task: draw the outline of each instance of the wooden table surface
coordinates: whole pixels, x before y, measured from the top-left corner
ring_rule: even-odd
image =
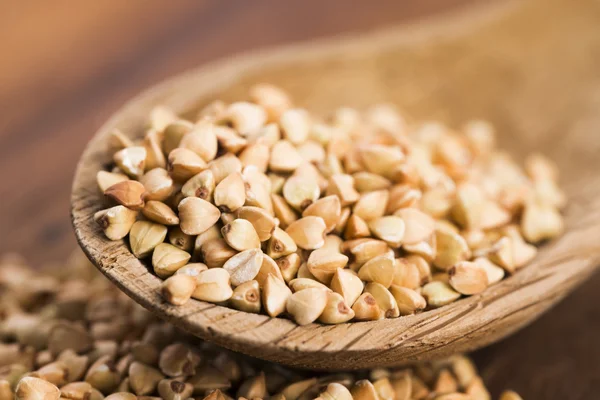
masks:
[[[62,260],[75,245],[69,218],[70,186],[76,162],[85,144],[101,124],[124,102],[152,83],[215,58],[254,48],[401,23],[479,3],[487,0],[351,1],[345,0],[317,1],[238,0],[216,1],[180,0],[176,2],[137,0],[114,0],[75,2],[68,0],[55,0],[51,3],[31,0],[7,0],[0,3],[0,48],[3,54],[0,71],[0,254],[14,251],[22,253],[35,264]],[[596,276],[549,313],[516,335],[474,354],[479,366],[495,397],[504,388],[514,388],[527,399],[551,399],[572,400],[600,398],[600,347],[596,344],[600,329],[600,302],[595,290],[600,284],[600,276]]]

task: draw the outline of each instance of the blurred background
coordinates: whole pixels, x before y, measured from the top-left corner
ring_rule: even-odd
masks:
[[[158,81],[213,59],[256,48],[344,33],[365,31],[385,26],[406,24],[485,3],[496,3],[509,0],[429,0],[407,1],[296,0],[292,1],[262,0],[199,1],[195,0],[161,1],[136,0],[70,1],[1,0],[0,5],[0,48],[3,52],[0,72],[0,253],[21,252],[34,264],[63,260],[75,246],[69,216],[70,187],[76,163],[86,143],[105,120],[125,102],[140,91]],[[593,322],[600,321],[600,309],[594,292],[600,281],[597,277],[531,326],[508,339],[475,354],[483,375],[495,394],[503,388],[514,388],[527,399],[600,399],[600,346],[596,346],[598,329],[588,329]]]

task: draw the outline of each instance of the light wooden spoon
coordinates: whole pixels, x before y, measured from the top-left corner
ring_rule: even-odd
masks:
[[[72,220],[79,243],[95,265],[133,299],[175,325],[198,336],[234,350],[289,365],[326,369],[351,369],[393,365],[416,359],[430,358],[476,349],[498,340],[528,324],[590,276],[600,262],[600,96],[600,40],[598,34],[600,13],[588,13],[595,0],[537,0],[475,10],[406,28],[341,39],[328,40],[247,55],[216,63],[160,84],[124,106],[93,138],[79,162],[72,191]],[[489,118],[498,128],[501,144],[517,157],[537,149],[558,161],[570,201],[566,214],[566,235],[543,247],[534,263],[479,295],[466,298],[443,308],[401,318],[333,326],[315,324],[299,327],[290,320],[246,313],[194,300],[179,308],[165,304],[158,292],[161,280],[149,272],[148,267],[133,256],[124,241],[109,242],[91,218],[105,204],[95,182],[95,175],[111,158],[107,145],[109,129],[117,127],[131,136],[141,136],[147,114],[154,105],[165,104],[184,114],[216,98],[227,100],[245,98],[249,85],[258,82],[270,82],[286,88],[300,104],[322,115],[341,105],[360,107],[383,101],[394,102],[412,119],[439,119],[456,126],[473,117]]]

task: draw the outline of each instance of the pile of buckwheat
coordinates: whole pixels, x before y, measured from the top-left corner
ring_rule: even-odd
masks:
[[[555,237],[564,230],[560,211],[567,200],[557,184],[558,175],[556,166],[538,153],[527,157],[523,171],[508,155],[496,149],[494,131],[486,121],[471,121],[458,132],[436,122],[409,126],[390,105],[377,105],[363,112],[348,108],[340,108],[325,120],[293,106],[290,97],[279,88],[260,83],[250,90],[250,100],[226,104],[219,100],[205,107],[193,121],[181,118],[165,107],[158,107],[149,115],[149,126],[143,138],[133,141],[118,130],[111,132],[115,148],[113,170],[97,172],[98,184],[111,206],[94,216],[109,240],[128,238],[135,257],[150,259],[155,274],[164,280],[163,295],[168,302],[180,306],[191,298],[223,304],[246,312],[288,315],[300,325],[317,321],[328,324],[396,317],[450,304],[464,295],[477,294],[529,263],[536,256],[536,244]]]
[[[20,257],[11,256],[0,259],[0,400],[101,400],[176,400],[199,399],[222,400],[241,398],[245,399],[310,400],[407,400],[414,399],[461,400],[483,400],[491,398],[472,362],[464,356],[456,356],[442,361],[415,364],[401,369],[378,369],[360,372],[320,374],[293,370],[226,351],[178,331],[172,326],[158,320],[119,291],[93,268],[78,251],[65,264],[41,270],[29,268]],[[522,399],[513,392],[505,392],[500,400],[517,400]]]

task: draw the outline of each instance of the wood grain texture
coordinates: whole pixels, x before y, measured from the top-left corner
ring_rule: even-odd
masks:
[[[242,56],[211,64],[159,85],[127,104],[105,124],[87,147],[78,167],[73,188],[72,215],[77,238],[92,261],[112,280],[134,299],[183,329],[237,351],[289,365],[321,369],[350,369],[393,365],[473,350],[502,338],[531,322],[592,274],[600,263],[600,178],[587,171],[600,166],[595,146],[577,131],[559,137],[555,127],[550,126],[548,111],[553,109],[555,122],[581,116],[579,111],[560,102],[560,95],[580,96],[590,82],[582,80],[591,60],[585,56],[592,49],[600,49],[600,41],[593,29],[584,36],[586,19],[563,18],[566,0],[552,0],[487,7],[429,23],[364,36],[311,43]],[[242,98],[253,82],[269,81],[287,89],[300,105],[324,114],[342,104],[359,108],[380,101],[391,101],[401,106],[412,119],[438,118],[456,126],[475,115],[489,119],[499,127],[504,146],[518,156],[537,149],[555,158],[562,169],[571,203],[566,212],[567,234],[542,248],[533,264],[483,293],[436,310],[397,319],[329,326],[315,324],[299,327],[289,320],[249,314],[195,300],[179,308],[165,304],[158,294],[161,280],[148,272],[148,267],[134,257],[123,242],[108,242],[91,218],[104,204],[95,184],[95,173],[111,159],[108,149],[108,132],[115,126],[133,136],[140,136],[149,111],[154,105],[165,104],[184,114],[215,98],[229,100]],[[578,23],[578,41],[575,45],[564,33]],[[519,31],[528,20],[546,14],[531,30]],[[551,49],[545,45],[548,38],[556,39]],[[600,20],[589,17],[590,28]],[[553,64],[552,72],[541,67]]]
[[[0,2],[0,46],[4,55],[0,68],[0,180],[0,252],[19,251],[35,264],[63,260],[75,244],[70,226],[68,205],[73,172],[86,142],[114,110],[145,87],[185,69],[242,50],[344,32],[369,30],[382,25],[403,24],[433,13],[442,13],[461,4],[500,2],[505,0],[429,0],[411,1],[377,0],[349,3],[345,0],[263,1],[230,0],[226,2],[191,0],[168,2],[137,0],[91,2],[16,0]],[[537,138],[546,135],[559,143],[556,153],[568,162],[571,152],[559,150],[572,135],[588,141],[591,153],[598,152],[600,117],[600,76],[599,46],[589,40],[598,33],[599,3],[579,0],[567,4],[551,1],[546,8],[510,24],[515,36],[520,36],[535,54],[537,73],[514,73],[504,62],[512,53],[506,50],[507,43],[489,43],[480,52],[484,62],[497,64],[493,77],[504,77],[493,89],[502,103],[498,110],[485,106],[496,121],[504,121],[505,144],[536,123]],[[600,346],[596,346],[600,327],[600,302],[596,301],[600,278],[598,273],[549,313],[510,338],[475,353],[476,362],[495,397],[505,387],[515,388],[527,399],[596,400],[600,391]],[[564,82],[565,91],[552,90],[552,94],[539,102],[531,97],[554,79]],[[470,101],[470,92],[438,91],[440,103]],[[528,118],[528,110],[507,120],[506,109],[518,109],[531,104],[540,111],[534,121]],[[546,65],[547,52],[560,53],[562,66]],[[560,19],[565,20],[553,30],[548,22],[543,30],[536,28],[540,21]],[[572,158],[571,163],[585,165],[591,157],[581,160]],[[422,97],[432,92],[426,85]],[[405,77],[409,81],[418,69]],[[532,136],[529,148],[537,144]],[[479,105],[471,104],[476,114]]]

